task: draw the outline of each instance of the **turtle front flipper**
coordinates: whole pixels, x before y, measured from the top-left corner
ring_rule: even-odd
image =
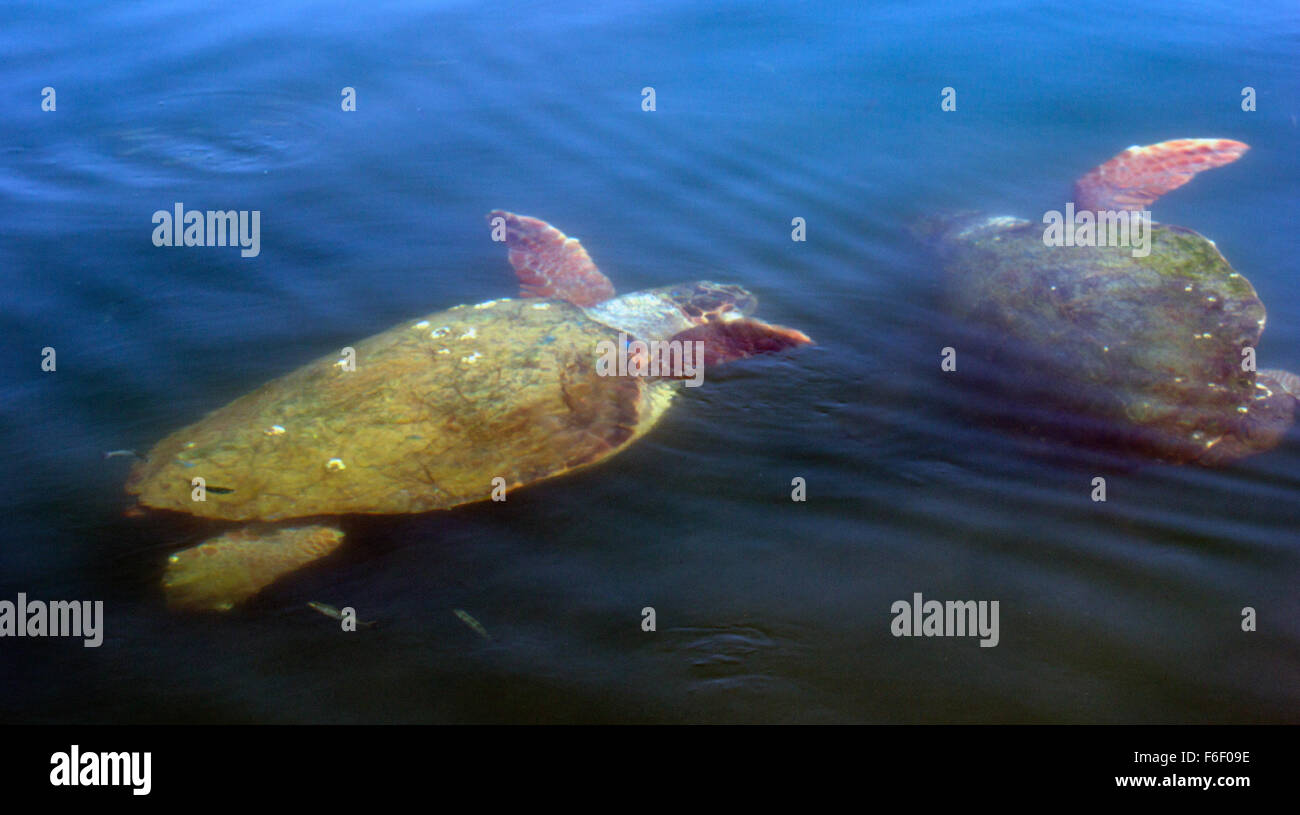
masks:
[[[544,221],[496,209],[487,215],[490,223],[503,218],[509,260],[520,282],[521,296],[562,299],[580,307],[590,306],[612,298],[615,293],[612,283],[601,273],[577,239],[570,238]]]
[[[710,321],[681,331],[672,337],[672,341],[701,342],[703,364],[709,366],[747,358],[761,354],[776,353],[790,348],[814,343],[809,337],[798,330],[768,323],[755,318],[739,318],[728,320]]]
[[[170,556],[163,580],[168,607],[174,610],[199,611],[228,611],[279,578],[331,553],[340,545],[344,536],[340,530],[323,524],[303,527],[242,527]]]
[[[1078,179],[1075,184],[1074,203],[1082,211],[1126,210],[1131,211],[1143,210],[1162,195],[1185,184],[1200,172],[1234,162],[1248,150],[1249,146],[1241,142],[1225,139],[1179,139],[1141,147],[1131,147]]]

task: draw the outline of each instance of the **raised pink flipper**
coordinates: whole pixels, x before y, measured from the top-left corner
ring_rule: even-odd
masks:
[[[499,217],[504,219],[509,260],[520,282],[521,296],[562,299],[581,307],[593,305],[613,297],[615,290],[609,279],[600,272],[578,240],[568,237],[550,225],[538,219],[495,209],[487,215],[490,223]]]
[[[1230,163],[1241,157],[1250,148],[1245,143],[1226,139],[1202,139],[1173,140],[1142,147],[1131,147],[1078,179],[1075,184],[1074,201],[1078,210],[1142,210],[1164,194],[1183,185],[1200,172]]]

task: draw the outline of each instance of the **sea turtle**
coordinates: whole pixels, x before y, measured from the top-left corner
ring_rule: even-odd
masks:
[[[163,578],[168,605],[180,609],[230,609],[279,577],[336,549],[344,536],[329,515],[425,513],[465,504],[599,462],[646,434],[662,416],[693,362],[706,366],[811,343],[804,333],[749,317],[757,300],[741,286],[703,281],[618,296],[578,241],[539,220],[496,210],[488,215],[520,282],[522,296],[460,306],[414,319],[294,371],[167,436],[132,468],[126,491],[138,498],[135,513],[159,509],[243,524],[205,542],[171,555]]]
[[[944,270],[946,307],[977,333],[975,360],[996,379],[1003,412],[1022,414],[1032,427],[1174,463],[1220,464],[1275,447],[1294,419],[1300,379],[1287,371],[1254,369],[1254,349],[1265,324],[1265,309],[1249,281],[1233,270],[1211,241],[1190,229],[1151,223],[1146,206],[1202,171],[1236,161],[1249,146],[1228,139],[1182,139],[1126,150],[1078,179],[1067,213],[1049,212],[1039,225],[1017,218],[965,213],[926,219],[918,231],[937,246]],[[1132,228],[1125,245],[1123,223]]]

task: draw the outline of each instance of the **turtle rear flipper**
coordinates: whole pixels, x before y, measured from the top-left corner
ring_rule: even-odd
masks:
[[[199,611],[228,611],[287,573],[294,571],[334,551],[345,537],[340,530],[323,524],[305,527],[275,528],[242,527],[170,556],[163,581],[168,607],[174,610]]]
[[[615,293],[612,283],[596,266],[578,240],[569,237],[544,221],[499,210],[488,213],[489,223],[499,217],[504,219],[506,244],[509,251],[509,260],[520,282],[521,296],[562,299],[581,307],[592,305],[612,298]]]
[[[1074,201],[1080,211],[1126,210],[1133,211],[1143,210],[1162,195],[1185,184],[1200,172],[1230,163],[1241,157],[1250,148],[1245,143],[1226,139],[1179,139],[1141,147],[1131,147],[1078,179],[1075,184]]]

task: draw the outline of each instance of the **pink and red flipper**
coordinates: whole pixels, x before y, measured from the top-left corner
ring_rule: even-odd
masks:
[[[773,353],[813,342],[808,336],[798,330],[767,323],[754,318],[738,318],[727,321],[712,321],[681,331],[672,337],[673,341],[702,342],[703,356],[702,362],[706,367],[762,354]]]
[[[578,240],[569,238],[557,229],[538,219],[498,210],[488,213],[490,223],[499,217],[504,219],[506,243],[510,262],[520,282],[521,296],[562,299],[581,307],[593,305],[614,297],[614,286],[598,269]]]
[[[1230,163],[1241,157],[1250,148],[1245,143],[1226,139],[1179,139],[1141,147],[1131,147],[1077,180],[1075,185],[1074,202],[1079,211],[1128,210],[1143,210],[1162,195],[1183,185],[1200,172]]]

